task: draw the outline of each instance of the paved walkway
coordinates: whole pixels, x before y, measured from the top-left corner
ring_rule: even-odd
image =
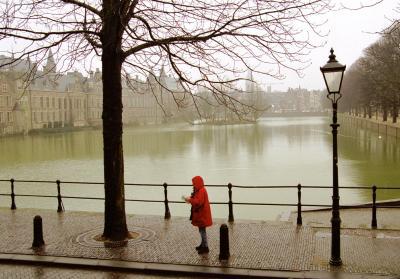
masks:
[[[0,278],[55,278],[51,275],[57,274],[57,278],[129,278],[134,274],[139,275],[143,278],[158,278],[167,275],[176,278],[189,278],[195,276],[208,278],[212,276],[234,278],[253,276],[268,278],[400,278],[400,231],[397,225],[392,228],[388,225],[385,229],[371,230],[367,228],[346,227],[341,230],[342,254],[343,266],[336,268],[329,266],[330,250],[330,227],[305,225],[298,227],[291,222],[265,221],[236,221],[229,225],[231,258],[226,262],[219,261],[219,227],[225,220],[214,220],[215,224],[208,230],[210,253],[206,255],[198,255],[194,248],[199,242],[198,232],[184,217],[174,217],[167,221],[161,216],[147,216],[131,215],[127,216],[128,228],[137,236],[122,247],[116,247],[111,243],[105,243],[94,240],[102,233],[103,217],[102,213],[82,212],[70,212],[58,213],[54,211],[35,209],[21,209],[13,210],[2,208],[0,212]],[[32,249],[33,231],[32,219],[36,214],[43,218],[44,239],[46,244],[43,249],[37,250]],[[400,222],[399,209],[386,213],[398,223]]]

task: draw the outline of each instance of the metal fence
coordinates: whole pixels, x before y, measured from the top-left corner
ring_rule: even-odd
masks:
[[[210,202],[213,204],[228,205],[229,212],[228,217],[228,222],[234,222],[234,205],[263,206],[284,206],[297,208],[297,225],[302,225],[302,207],[315,207],[327,209],[331,208],[332,204],[302,204],[301,200],[302,196],[302,189],[332,189],[332,186],[305,186],[300,184],[291,186],[246,186],[234,185],[230,183],[226,185],[216,185],[208,184],[209,187],[222,188],[227,188],[228,202]],[[61,195],[61,185],[68,184],[99,185],[105,185],[101,182],[90,182],[62,181],[58,180],[54,181],[42,180],[15,180],[17,179],[3,180],[0,179],[0,182],[9,182],[11,189],[10,193],[0,193],[0,196],[10,196],[11,200],[11,209],[14,210],[17,208],[16,203],[16,197],[34,197],[57,198],[58,203],[57,212],[64,212],[64,208],[62,200],[65,199],[104,200],[104,198],[96,197]],[[297,189],[297,203],[265,203],[243,202],[234,202],[232,198],[234,188],[255,190],[262,189],[277,189],[290,188]],[[359,205],[341,205],[340,208],[371,208],[372,213],[371,224],[371,228],[377,228],[377,223],[376,214],[377,208],[400,208],[400,202],[396,204],[386,203],[376,203],[376,192],[379,190],[400,190],[400,187],[378,187],[374,185],[370,187],[360,186],[361,187],[352,186],[341,186],[340,189],[371,189],[372,203]],[[164,194],[164,200],[144,199],[125,199],[125,201],[130,202],[164,203],[164,218],[168,220],[171,216],[169,204],[182,204],[186,202],[178,200],[168,200],[168,189],[171,187],[193,187],[189,184],[149,184],[125,183],[125,186],[146,187],[160,187]],[[16,187],[17,184],[30,183],[53,184],[57,189],[57,195],[20,194],[17,194]]]

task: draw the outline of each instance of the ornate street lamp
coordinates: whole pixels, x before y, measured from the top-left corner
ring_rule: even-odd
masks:
[[[331,230],[332,234],[331,239],[331,254],[330,265],[339,266],[343,263],[340,256],[340,229],[341,221],[339,211],[339,198],[338,175],[338,169],[337,162],[338,164],[337,145],[337,129],[340,125],[337,122],[337,105],[338,101],[342,96],[340,93],[343,77],[346,66],[341,64],[336,60],[336,56],[332,53],[335,51],[331,48],[330,52],[329,61],[322,67],[320,69],[323,75],[328,92],[327,98],[332,101],[333,118],[333,122],[330,126],[332,127],[333,143],[333,186],[332,207]]]

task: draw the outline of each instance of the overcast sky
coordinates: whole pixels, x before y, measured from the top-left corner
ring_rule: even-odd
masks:
[[[304,71],[305,77],[299,78],[294,73],[289,73],[286,79],[279,83],[272,83],[272,90],[285,90],[289,87],[296,87],[301,86],[302,88],[315,89],[324,89],[325,87],[319,67],[324,65],[328,61],[329,51],[333,46],[338,61],[348,67],[362,55],[363,50],[379,38],[379,34],[375,34],[391,24],[388,18],[396,18],[400,17],[394,10],[399,4],[399,0],[383,0],[383,2],[373,7],[355,11],[343,10],[335,12],[331,12],[328,16],[328,21],[325,29],[330,31],[329,35],[325,38],[326,44],[324,47],[312,50],[310,58],[311,58],[312,65]],[[354,7],[362,1],[347,0],[346,1],[342,0],[342,2]]]
[[[323,65],[327,62],[330,48],[333,47],[339,63],[345,64],[349,67],[354,62],[362,55],[363,50],[379,38],[378,32],[390,25],[390,19],[399,18],[400,14],[393,10],[400,5],[400,0],[383,0],[382,2],[372,7],[355,10],[342,9],[337,11],[331,11],[320,20],[328,19],[328,21],[323,28],[324,32],[329,32],[328,36],[324,38],[319,42],[326,42],[325,46],[312,50],[309,57],[311,64],[308,68],[303,71],[304,75],[301,79],[294,72],[285,72],[286,78],[280,81],[274,80],[269,80],[264,77],[259,77],[254,75],[255,80],[264,87],[271,85],[273,90],[287,90],[288,87],[299,87],[310,89],[324,89],[325,87],[319,67]],[[335,2],[344,3],[349,7],[359,7],[361,3],[372,3],[380,0],[334,0]],[[3,51],[11,46],[5,46],[3,41],[1,47]]]

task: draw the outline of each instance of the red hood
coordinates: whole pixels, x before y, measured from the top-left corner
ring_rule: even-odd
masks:
[[[204,182],[201,176],[196,176],[192,178],[192,182],[195,189],[198,190],[204,187]]]

